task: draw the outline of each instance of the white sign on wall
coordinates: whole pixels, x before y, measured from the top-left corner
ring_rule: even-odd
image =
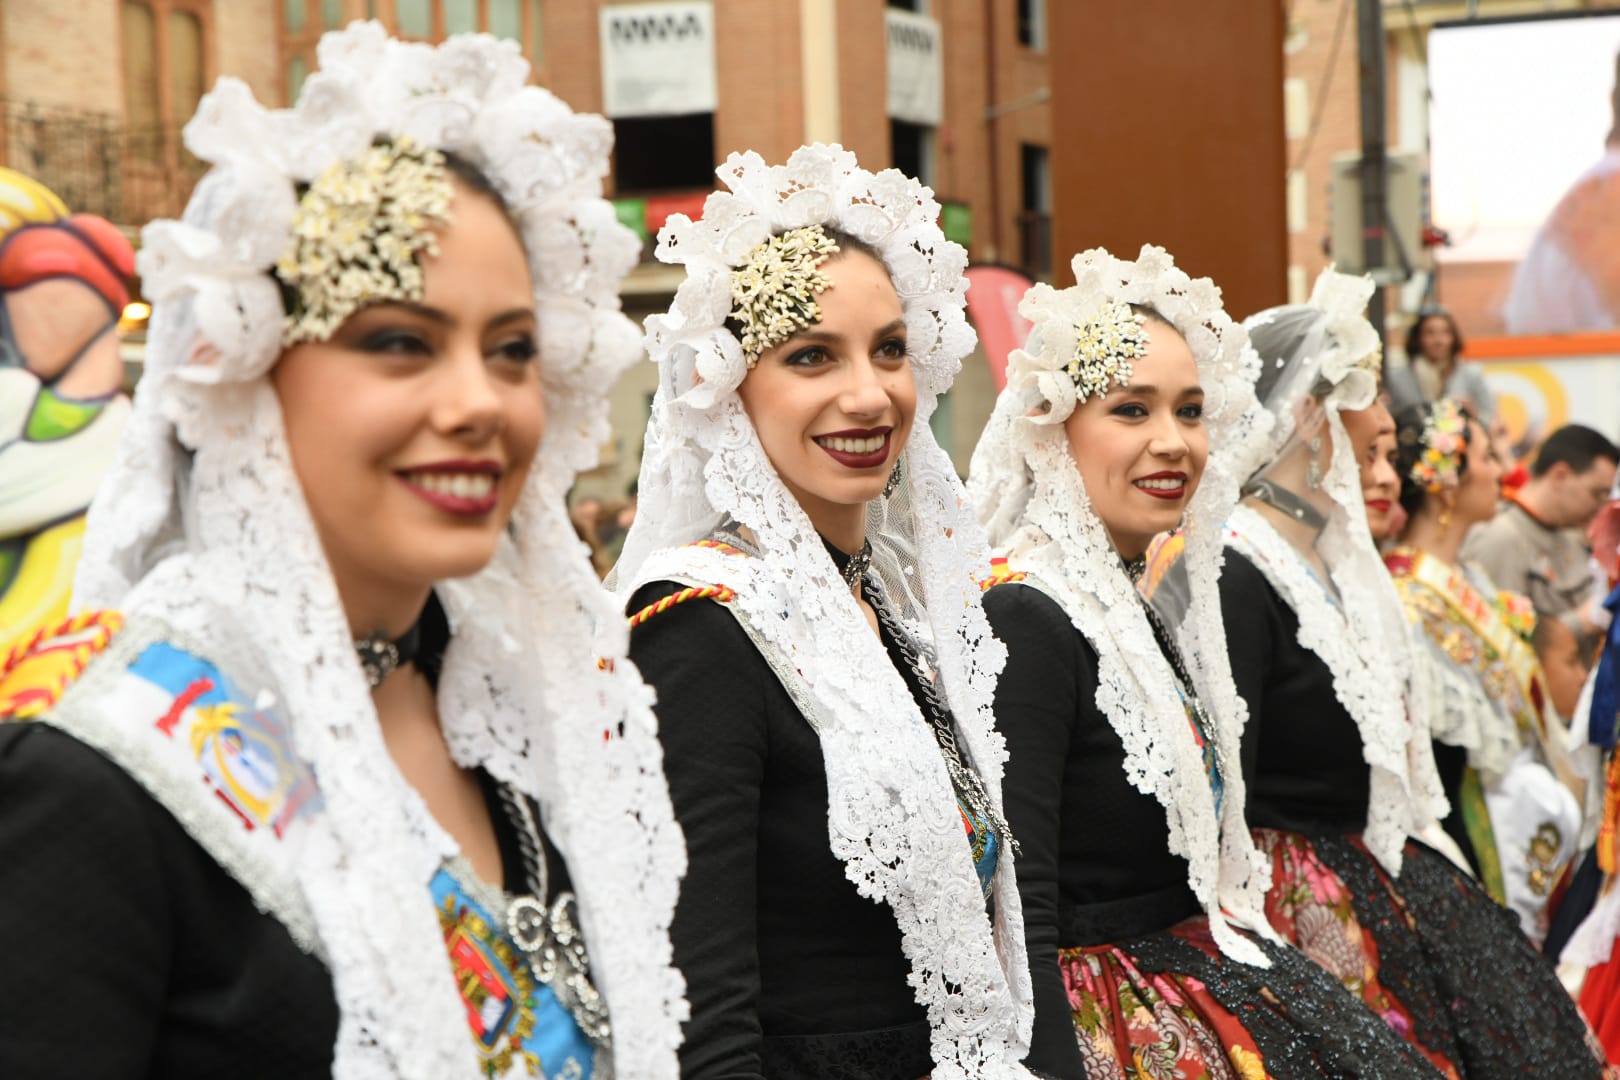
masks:
[[[709,1],[603,5],[599,12],[604,112],[609,117],[662,116],[714,112],[716,104],[714,13]]]
[[[887,111],[891,118],[927,126],[939,126],[943,117],[943,51],[939,24],[935,19],[889,7],[886,12],[887,61]]]

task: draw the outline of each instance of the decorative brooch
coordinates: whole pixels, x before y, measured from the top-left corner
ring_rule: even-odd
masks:
[[[1449,399],[1442,399],[1433,403],[1420,437],[1421,452],[1409,470],[1409,478],[1426,492],[1435,493],[1457,486],[1466,449],[1467,418],[1458,405]]]
[[[1107,302],[1096,316],[1077,326],[1075,351],[1064,367],[1076,386],[1077,405],[1092,396],[1106,396],[1114,383],[1127,386],[1133,374],[1132,360],[1146,355],[1148,343],[1145,327],[1145,317],[1133,311],[1127,303]]]
[[[731,273],[732,314],[743,326],[742,346],[748,367],[752,368],[762,353],[789,338],[797,331],[821,321],[821,311],[813,297],[833,284],[818,268],[840,249],[820,225],[811,225],[785,231],[762,242],[751,251],[745,264]]]
[[[437,254],[438,242],[432,229],[450,224],[451,183],[443,154],[401,136],[374,144],[358,157],[333,163],[303,193],[292,221],[293,240],[274,268],[277,277],[293,294],[281,341],[287,347],[302,341],[324,341],[361,306],[389,300],[420,301],[424,286],[419,254]]]

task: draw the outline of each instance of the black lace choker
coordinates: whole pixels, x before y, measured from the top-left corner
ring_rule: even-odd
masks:
[[[853,589],[863,578],[871,565],[872,551],[869,540],[863,540],[861,547],[854,555],[846,553],[822,536],[824,545],[846,584]]]
[[[1254,479],[1245,486],[1242,493],[1263,502],[1315,532],[1321,532],[1327,523],[1327,518],[1317,508],[1295,494],[1265,479]]]
[[[1122,566],[1133,585],[1139,583],[1144,575],[1146,564],[1146,555],[1144,554],[1133,559],[1126,559],[1121,557]]]
[[[415,623],[399,638],[390,640],[380,629],[353,641],[357,657],[371,689],[376,689],[395,669],[412,662],[436,688],[444,651],[449,639],[448,619],[436,596],[432,594]]]

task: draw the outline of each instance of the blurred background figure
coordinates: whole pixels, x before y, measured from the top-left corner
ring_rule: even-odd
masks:
[[[1538,617],[1560,619],[1575,633],[1583,656],[1596,644],[1608,622],[1600,612],[1601,595],[1594,595],[1586,530],[1605,503],[1615,479],[1620,450],[1603,434],[1582,425],[1568,425],[1549,434],[1534,459],[1527,482],[1503,502],[1500,513],[1472,530],[1461,551],[1464,559],[1478,564],[1497,587],[1528,596]]]
[[[133,271],[132,246],[110,222],[92,215],[72,214],[53,192],[27,176],[0,167],[0,656],[42,627],[64,619],[90,500],[109,463],[127,414],[117,327],[127,299],[126,280]]]
[[[1496,412],[1494,398],[1477,366],[1461,363],[1463,341],[1453,314],[1441,308],[1423,309],[1409,329],[1405,347],[1407,364],[1387,364],[1386,383],[1395,411],[1445,398],[1460,403],[1488,429],[1493,428]]]
[[[1612,329],[1620,325],[1620,259],[1616,259],[1616,242],[1620,237],[1620,56],[1616,57],[1616,82],[1610,100],[1615,120],[1606,138],[1603,157],[1565,193],[1538,232],[1518,268],[1503,312],[1509,334],[1549,334]]]

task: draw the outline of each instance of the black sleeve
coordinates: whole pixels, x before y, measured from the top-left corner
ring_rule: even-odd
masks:
[[[674,960],[685,976],[690,1012],[680,1053],[682,1077],[690,1080],[764,1080],[759,1012],[760,973],[757,950],[756,879],[760,793],[768,747],[764,701],[771,672],[731,614],[712,600],[681,603],[647,620],[631,633],[630,655],[657,695],[656,711],[674,813],[686,836],[687,868],[671,930]],[[662,581],[640,589],[628,608],[632,613],[680,588]]]
[[[1030,1051],[1024,1062],[1028,1068],[1061,1080],[1084,1080],[1086,1075],[1058,958],[1058,907],[1065,769],[1083,685],[1095,687],[1096,674],[1069,618],[1055,602],[1034,588],[1008,583],[987,592],[984,606],[993,630],[1006,645],[1009,655],[995,694],[995,716],[1009,753],[1003,784],[1006,818],[1021,850],[1016,866],[1034,994],[1035,1018]]]
[[[1247,705],[1248,719],[1241,737],[1241,758],[1245,776],[1257,776],[1260,735],[1264,721],[1264,701],[1275,650],[1279,643],[1278,605],[1282,602],[1263,573],[1245,557],[1229,548],[1225,553],[1219,588],[1231,670],[1236,688]]]
[[[163,1013],[171,953],[170,905],[165,895],[165,878],[152,828],[154,813],[164,813],[135,781],[101,754],[58,730],[41,724],[0,723],[0,972],[0,1075],[10,1080],[69,1076],[89,1080],[147,1077]]]

